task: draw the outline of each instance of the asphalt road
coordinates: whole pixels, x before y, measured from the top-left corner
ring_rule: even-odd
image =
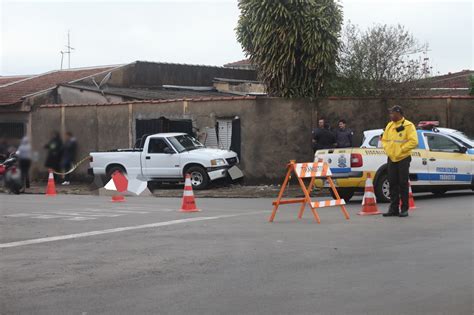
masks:
[[[360,217],[356,215],[361,205],[356,201],[347,206],[352,219],[346,221],[338,207],[320,209],[321,224],[316,224],[308,209],[302,220],[296,220],[297,206],[285,206],[278,212],[275,223],[267,223],[271,199],[197,199],[200,213],[179,213],[180,200],[173,198],[135,197],[120,204],[110,203],[108,197],[78,196],[0,195],[0,314],[473,314],[473,193],[450,193],[443,198],[421,197],[416,199],[417,209],[407,218]]]

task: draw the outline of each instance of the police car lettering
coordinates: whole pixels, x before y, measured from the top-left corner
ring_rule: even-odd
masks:
[[[437,172],[444,173],[458,173],[458,168],[454,167],[437,167],[436,170]]]
[[[456,176],[454,175],[447,175],[443,174],[439,175],[439,177],[440,180],[449,181],[454,181],[456,180]]]

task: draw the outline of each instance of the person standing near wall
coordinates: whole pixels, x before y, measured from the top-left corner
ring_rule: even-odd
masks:
[[[313,137],[312,141],[313,145],[313,150],[314,152],[318,150],[325,149],[333,148],[336,141],[335,140],[335,136],[333,132],[329,129],[329,125],[327,123],[326,124],[324,119],[319,119],[318,124],[318,128],[314,129],[313,132]]]
[[[337,148],[348,148],[353,147],[353,141],[352,139],[353,135],[353,131],[350,129],[346,127],[346,122],[344,119],[340,119],[338,123],[338,129],[335,131],[336,145]]]
[[[48,150],[47,151],[47,157],[45,163],[45,167],[52,170],[59,171],[60,169],[62,150],[62,141],[60,135],[58,131],[53,131],[51,140],[43,147]]]
[[[62,168],[64,172],[65,172],[69,171],[72,167],[72,166],[75,161],[77,149],[77,141],[76,139],[71,132],[66,132],[64,139],[63,151],[62,160]],[[66,174],[64,177],[64,181],[63,181],[62,185],[69,185],[70,183],[70,174]]]
[[[19,167],[21,171],[22,182],[23,188],[30,188],[30,180],[29,173],[31,165],[32,156],[32,152],[31,145],[27,136],[23,137],[16,153],[18,157],[19,161]]]
[[[411,153],[418,145],[417,131],[413,123],[405,119],[402,108],[397,105],[389,109],[391,122],[388,123],[382,135],[381,140],[384,150],[388,157],[388,177],[390,189],[390,206],[388,212],[383,214],[384,218],[393,216],[408,217],[409,201],[409,170],[411,159]],[[401,200],[401,213],[400,210],[400,198]]]

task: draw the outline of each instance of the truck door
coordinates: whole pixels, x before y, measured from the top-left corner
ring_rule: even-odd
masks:
[[[150,138],[148,144],[142,153],[142,171],[145,176],[152,178],[170,178],[181,177],[180,168],[179,156],[176,152],[166,140],[165,138]]]
[[[470,185],[472,180],[471,157],[466,153],[461,153],[462,146],[450,137],[444,135],[432,133],[425,133],[425,137],[429,148],[428,155],[428,161],[429,177],[431,185]]]

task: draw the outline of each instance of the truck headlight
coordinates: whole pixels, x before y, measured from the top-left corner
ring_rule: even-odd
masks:
[[[222,166],[226,165],[226,163],[224,159],[213,159],[215,160],[211,160],[211,166]]]

